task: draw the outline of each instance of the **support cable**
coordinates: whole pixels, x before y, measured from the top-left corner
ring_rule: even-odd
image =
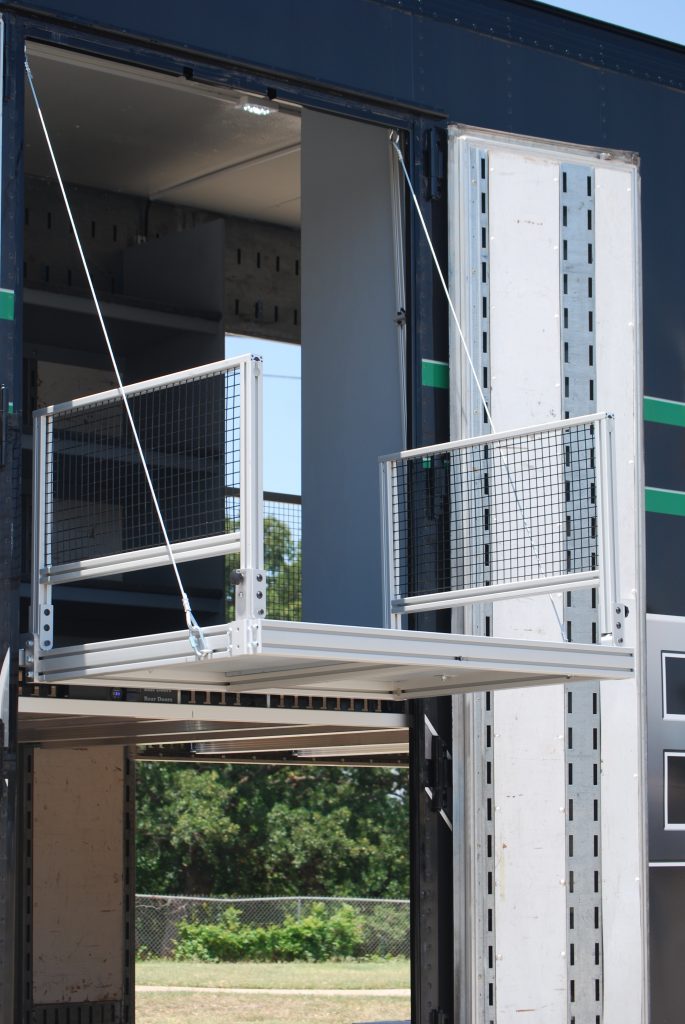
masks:
[[[393,129],[390,133],[390,141],[395,151],[406,182],[437,273],[449,307],[450,313],[456,327],[463,351],[466,358],[487,420],[493,433],[497,432],[491,414],[490,408],[484,393],[453,301],[435,249],[399,143],[399,133]],[[517,507],[521,515],[523,525],[530,541],[532,551],[538,563],[538,567],[542,569],[541,559],[530,528],[523,511],[517,491],[505,460],[504,465]],[[567,642],[562,621],[552,595],[548,595],[561,635],[562,641]]]
[[[26,50],[25,51],[25,68],[30,88],[43,131],[82,264],[116,378],[118,390],[126,412],[160,528],[169,560],[177,582],[189,635],[190,643],[197,657],[203,659],[209,656],[210,652],[203,632],[193,615],[189,599],[185,591],[155,490],[142,447],[138,431],[135,423],[98,298],[60,171],[37,94]]]

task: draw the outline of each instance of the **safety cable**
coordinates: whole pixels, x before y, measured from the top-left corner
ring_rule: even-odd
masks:
[[[177,582],[188,630],[190,643],[197,657],[201,659],[208,657],[210,653],[204,634],[193,615],[189,599],[185,591],[149,470],[110,339],[108,331],[89,269],[78,231],[53,148],[36,90],[27,54],[25,49],[25,67],[30,88],[43,131],[85,274],[116,378],[118,391],[125,409],[162,534],[165,548]]]
[[[487,400],[484,393],[457,313],[438,258],[416,193],[399,144],[399,134],[393,129],[390,133],[390,141],[396,153],[433,260],[434,265],[447,301],[452,318],[456,327],[463,351],[465,355],[482,404],[483,410],[493,434],[496,430]],[[522,521],[530,542],[532,551],[538,563],[538,567],[542,570],[542,562],[529,525],[525,517],[516,488],[510,474],[508,466],[505,459],[504,466]],[[567,641],[561,617],[551,594],[549,598],[560,632],[563,643]]]

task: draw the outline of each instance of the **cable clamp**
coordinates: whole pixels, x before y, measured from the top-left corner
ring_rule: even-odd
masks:
[[[196,656],[200,660],[204,660],[208,658],[211,652],[203,632],[193,615],[187,595],[184,592],[182,599],[189,635],[189,640]]]

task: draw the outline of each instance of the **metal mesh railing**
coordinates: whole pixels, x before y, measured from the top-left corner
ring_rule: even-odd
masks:
[[[294,496],[264,493],[264,539],[265,567],[267,574],[267,618],[290,621],[300,621],[302,617],[302,560],[301,556],[302,534],[302,511],[301,498]]]
[[[361,923],[362,945],[359,956],[409,956],[410,949],[409,928],[409,901],[335,897],[309,897],[303,896],[223,899],[198,897],[138,895],[136,899],[136,946],[139,957],[173,957],[181,922],[221,925],[225,913],[231,909],[238,912],[241,924],[250,927],[263,928],[284,923],[287,919],[300,920],[308,915],[316,904],[323,905],[328,914],[345,906],[352,908]]]
[[[301,554],[302,532],[302,504],[300,496],[264,491],[263,500],[264,565],[267,579],[266,596],[266,618],[290,621],[300,621],[302,616],[302,561]],[[228,622],[233,620],[235,614],[234,588],[230,583],[231,571],[239,567],[239,555],[229,555],[226,560],[227,597],[226,612]],[[227,522],[238,523],[237,514],[234,510],[237,494],[231,489],[226,491]]]
[[[164,543],[130,425],[121,398],[116,395],[86,404],[45,414],[45,546],[52,566],[160,546]],[[171,543],[221,535],[227,530],[224,502],[225,485],[240,488],[240,368],[234,367],[223,371],[193,376],[129,394],[129,403]]]
[[[585,417],[523,431],[513,431],[411,452],[384,461],[384,484],[388,540],[387,581],[393,613],[425,610],[429,603],[433,607],[514,594],[518,591],[598,581],[603,531],[610,529],[598,502],[603,479],[602,446],[608,447],[607,417]]]
[[[261,558],[256,529],[244,529],[258,517],[261,448],[260,431],[260,360],[245,355],[124,387],[136,433],[131,427],[120,393],[112,391],[37,411],[34,415],[33,607],[48,607],[53,584],[168,564],[169,554],[159,519],[164,522],[175,560],[182,561],[239,551],[242,569],[256,568]],[[158,515],[146,476],[146,468],[160,509]],[[137,433],[143,458],[138,450]]]

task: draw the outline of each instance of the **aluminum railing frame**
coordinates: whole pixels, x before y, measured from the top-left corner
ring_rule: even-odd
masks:
[[[258,619],[266,614],[266,577],[263,560],[262,427],[262,359],[244,354],[125,386],[124,390],[128,397],[197,378],[223,374],[236,368],[240,373],[240,495],[239,530],[170,544],[175,561],[183,562],[236,553],[240,559],[236,588],[236,619]],[[52,486],[53,464],[48,460],[54,415],[96,405],[121,398],[119,389],[107,391],[34,411],[33,512],[30,629],[33,646],[42,651],[51,651],[54,639],[53,587],[59,584],[169,565],[168,549],[162,545],[52,566],[52,535],[46,530],[47,496]]]
[[[385,626],[401,629],[404,616],[476,602],[597,587],[600,595],[601,633],[622,644],[623,608],[618,600],[619,593],[612,415],[594,414],[406,451],[380,459],[381,479]],[[587,424],[595,425],[593,480],[595,489],[593,504],[598,521],[596,562],[592,570],[451,590],[445,590],[407,597],[394,592],[396,559],[398,555],[392,499],[400,460],[433,455],[530,435],[549,434]],[[246,627],[236,633],[235,645],[248,649],[253,639],[252,634],[266,615],[266,575],[263,558],[262,401],[261,359],[249,356],[226,359],[125,387],[128,396],[234,369],[240,369],[240,495],[239,530],[172,543],[175,559],[182,561],[239,553],[240,565],[236,579],[236,624]],[[157,546],[53,566],[52,537],[46,526],[46,496],[52,487],[53,459],[49,459],[53,415],[118,399],[117,389],[36,411],[34,415],[34,489],[31,629],[36,650],[48,653],[53,647],[52,588],[57,584],[162,565],[169,560],[165,548]],[[509,477],[506,456],[503,465]]]
[[[614,445],[614,415],[609,413],[596,413],[587,415],[408,450],[382,457],[379,461],[380,479],[384,626],[401,630],[403,617],[423,612],[453,608],[468,604],[597,587],[599,594],[600,629],[602,641],[622,645],[626,610],[620,600],[617,541],[617,522]],[[597,565],[593,571],[543,576],[529,580],[435,592],[418,596],[403,597],[396,592],[395,577],[398,549],[393,512],[393,496],[397,490],[397,464],[404,460],[450,452],[525,436],[555,432],[594,423],[597,433],[595,477],[598,525],[597,538]]]

